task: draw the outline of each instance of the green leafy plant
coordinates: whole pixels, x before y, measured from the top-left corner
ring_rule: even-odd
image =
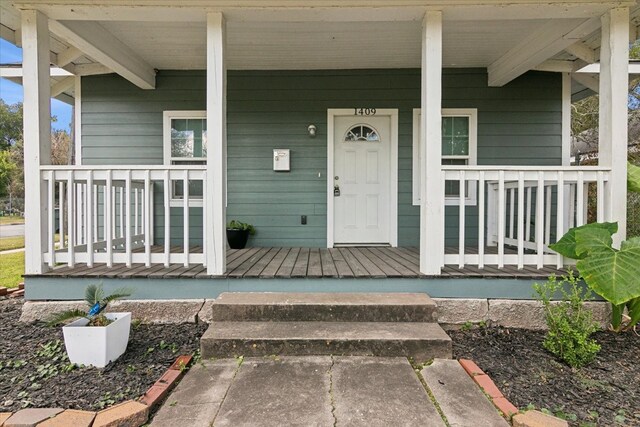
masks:
[[[249,235],[254,235],[256,231],[253,225],[236,220],[232,220],[227,224],[227,228],[228,230],[232,230],[249,231]]]
[[[612,304],[612,312],[611,329],[618,332],[634,328],[640,320],[640,237],[633,238],[622,242],[619,250],[613,247],[613,236],[618,230],[617,223],[593,223],[570,229],[557,243],[549,246],[555,251],[566,257],[578,260],[576,266],[587,285],[597,294]],[[627,185],[629,191],[640,193],[640,167],[628,163]]]
[[[89,307],[89,311],[85,311],[77,309],[64,311],[53,315],[48,322],[49,325],[57,325],[72,320],[80,318],[85,318],[89,320],[88,326],[105,326],[112,322],[105,317],[102,313],[107,307],[110,302],[128,297],[132,294],[129,290],[122,288],[117,290],[113,293],[105,296],[102,285],[89,285],[85,291],[85,301]]]
[[[612,317],[611,326],[613,330],[617,332],[633,328],[640,320],[640,237],[633,238],[622,242],[619,250],[614,248],[612,236],[616,233],[618,228],[616,223],[592,223],[569,230],[556,244],[550,245],[550,248],[566,257],[578,260],[576,266],[587,285],[597,294],[612,304]],[[629,316],[623,316],[626,307]]]
[[[568,275],[562,277],[559,282],[553,274],[544,285],[537,284],[533,286],[539,298],[543,305],[545,317],[548,328],[543,344],[544,348],[572,367],[577,368],[585,365],[592,361],[600,349],[600,345],[590,336],[599,329],[597,323],[593,321],[592,312],[584,308],[584,301],[591,298],[591,292],[587,289],[581,289],[579,281],[570,270]],[[558,294],[562,295],[562,300],[551,302],[552,298]]]

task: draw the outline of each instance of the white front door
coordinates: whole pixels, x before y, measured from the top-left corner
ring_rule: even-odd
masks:
[[[373,244],[390,244],[390,206],[392,143],[392,115],[372,115],[368,116],[348,115],[335,115],[334,120],[334,133],[333,137],[334,155],[333,181],[334,231],[334,244],[350,245]]]

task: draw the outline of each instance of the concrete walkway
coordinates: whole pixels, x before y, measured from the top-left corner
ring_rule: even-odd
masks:
[[[471,379],[465,381],[458,370],[453,368],[455,380],[450,382],[455,388],[448,388],[448,374],[440,368],[430,376],[441,386],[437,390],[447,410],[451,409],[457,413],[439,413],[425,385],[425,377],[415,371],[406,358],[307,356],[303,357],[285,357],[247,358],[242,362],[232,359],[199,362],[189,372],[159,410],[150,425],[154,427],[188,425],[193,427],[208,426],[446,426],[443,418],[455,420],[452,426],[478,425],[497,426],[508,426]],[[458,410],[463,406],[477,408],[471,413]],[[465,402],[455,402],[461,395]]]

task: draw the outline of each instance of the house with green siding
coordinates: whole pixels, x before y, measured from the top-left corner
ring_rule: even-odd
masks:
[[[141,299],[212,298],[225,291],[426,292],[436,297],[530,299],[532,282],[565,269],[570,262],[548,248],[570,228],[591,221],[618,221],[617,242],[625,238],[628,42],[637,39],[640,9],[635,1],[556,0],[474,0],[453,2],[437,0],[318,0],[266,1],[238,0],[136,1],[17,0],[2,5],[1,36],[23,48],[26,211],[26,299],[78,299],[87,283],[102,282],[107,287],[130,286]],[[571,102],[595,92],[600,94],[599,166],[570,166]],[[50,165],[50,96],[63,97],[74,105],[74,165]],[[226,228],[231,219],[251,224],[256,229],[243,249],[229,247]],[[598,63],[599,74],[589,73],[589,65]],[[52,69],[66,72],[52,81]]]

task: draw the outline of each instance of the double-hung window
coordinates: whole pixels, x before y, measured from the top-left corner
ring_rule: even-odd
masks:
[[[442,165],[457,165],[461,166],[477,164],[477,109],[442,109]],[[420,147],[420,137],[421,115],[420,109],[414,109],[413,120],[413,205],[420,205],[420,187],[421,177],[420,173],[422,153]],[[445,185],[445,205],[455,205],[459,204],[460,186],[459,182],[447,181]],[[465,190],[465,204],[473,206],[476,202],[476,189],[474,185],[467,183]]]
[[[165,111],[163,115],[163,126],[164,160],[165,165],[205,165],[207,153],[207,132],[206,111]],[[189,206],[201,206],[203,197],[202,181],[189,181]],[[174,180],[171,186],[171,204],[175,206],[181,205],[184,198],[183,180]]]

